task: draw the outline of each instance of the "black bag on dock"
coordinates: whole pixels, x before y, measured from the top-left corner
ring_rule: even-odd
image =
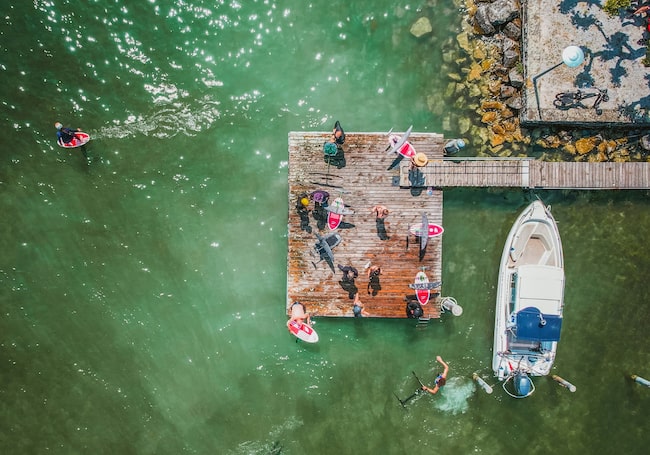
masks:
[[[332,165],[340,169],[346,166],[346,162],[343,149],[339,147],[333,142],[324,142],[324,159],[325,163]]]
[[[423,311],[421,306],[419,302],[417,301],[409,301],[406,306],[406,313],[408,318],[415,318],[415,319],[419,318],[423,316]]]

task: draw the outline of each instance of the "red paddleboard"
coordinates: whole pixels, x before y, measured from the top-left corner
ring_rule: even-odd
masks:
[[[428,238],[435,237],[441,235],[444,231],[443,227],[437,224],[429,223],[428,226]],[[422,223],[418,223],[411,226],[409,230],[411,234],[417,236],[421,236],[422,227]]]
[[[411,144],[411,143],[407,141],[399,148],[398,153],[403,156],[407,158],[415,157],[416,153],[416,152],[414,148]]]
[[[430,298],[430,290],[427,285],[427,289],[416,289],[416,296],[418,301],[422,305],[426,305]],[[420,270],[416,275],[414,284],[428,284],[429,282],[428,278],[424,272]]]
[[[304,323],[299,322],[294,320],[290,322],[288,326],[291,333],[300,339],[306,342],[311,343],[316,343],[319,339],[318,335],[312,327]]]
[[[84,132],[77,131],[73,133],[75,137],[69,143],[65,143],[60,139],[57,140],[57,144],[61,147],[66,148],[76,148],[86,144],[90,139],[90,135]]]
[[[342,198],[338,197],[333,202],[327,209],[328,211],[328,220],[327,218],[328,225],[331,230],[334,230],[338,228],[341,222],[343,217],[342,213],[345,207]]]

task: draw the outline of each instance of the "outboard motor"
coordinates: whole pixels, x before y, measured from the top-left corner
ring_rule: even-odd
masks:
[[[519,371],[514,374],[513,382],[515,390],[520,397],[525,397],[532,393],[531,386],[531,380],[526,373],[527,372]]]

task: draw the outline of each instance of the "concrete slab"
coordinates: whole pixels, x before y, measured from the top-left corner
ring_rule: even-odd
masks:
[[[588,127],[603,125],[639,127],[650,126],[650,68],[643,65],[646,54],[646,45],[638,42],[643,38],[650,38],[645,30],[646,18],[643,14],[630,17],[625,14],[619,17],[610,18],[598,2],[574,1],[552,2],[545,0],[522,0],[523,36],[522,54],[526,84],[524,88],[524,106],[521,112],[521,123],[582,124]],[[562,64],[562,51],[569,45],[577,45],[584,51],[585,59],[583,64],[574,69]],[[573,96],[578,90],[589,97],[576,100]]]

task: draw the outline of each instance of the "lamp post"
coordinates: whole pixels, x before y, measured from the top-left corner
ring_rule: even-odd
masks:
[[[533,81],[535,94],[539,120],[542,120],[539,98],[539,95],[537,87],[537,80],[542,76],[554,70],[563,64],[570,68],[574,68],[582,64],[584,60],[584,52],[579,46],[572,45],[565,48],[562,53],[562,61],[559,63],[547,69],[533,77]]]

